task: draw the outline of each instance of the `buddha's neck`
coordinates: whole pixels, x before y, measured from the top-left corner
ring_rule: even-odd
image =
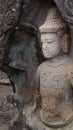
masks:
[[[67,55],[65,54],[61,54],[63,55],[59,55],[56,57],[52,58],[48,60],[48,65],[53,66],[58,66],[63,64],[69,59]]]

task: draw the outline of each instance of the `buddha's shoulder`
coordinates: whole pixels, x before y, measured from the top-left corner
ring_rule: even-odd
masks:
[[[48,67],[51,67],[49,66],[47,61],[46,61],[42,63],[41,63],[38,68],[38,70],[43,70]]]
[[[66,61],[62,66],[63,66],[67,69],[68,68],[72,68],[73,70],[73,59],[70,59]]]

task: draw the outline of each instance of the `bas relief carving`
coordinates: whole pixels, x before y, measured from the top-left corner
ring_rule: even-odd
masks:
[[[73,31],[72,27],[73,21],[73,2],[70,0],[45,0],[47,1],[41,0],[5,0],[4,4],[3,1],[1,0],[0,3],[1,8],[0,9],[0,45],[0,69],[5,72],[6,72],[8,76],[13,87],[14,92],[16,92],[20,97],[24,98],[24,103],[26,107],[24,108],[23,113],[25,117],[27,126],[31,129],[34,130],[51,130],[55,129],[64,130],[72,130],[73,128],[72,122],[73,120],[73,42],[73,35],[72,37]],[[33,105],[28,105],[26,104],[31,102],[32,104],[33,101]]]
[[[41,107],[38,108],[36,104],[36,110],[27,118],[27,122],[31,129],[34,130],[34,129],[41,130],[48,129],[46,130],[61,128],[67,129],[67,127],[66,126],[70,124],[73,120],[73,96],[72,89],[73,85],[72,82],[73,64],[73,60],[70,54],[69,49],[70,44],[68,27],[66,23],[60,16],[57,9],[55,7],[50,9],[49,10],[46,19],[44,23],[40,28],[41,35],[42,49],[43,54],[46,59],[46,61],[41,64],[38,68],[36,76],[36,85],[38,92],[37,90],[36,94],[40,94],[39,97],[39,101],[41,96]],[[41,123],[41,126],[38,124]],[[69,130],[71,129],[68,126]],[[44,126],[42,124],[43,122]],[[49,128],[46,127],[48,126]],[[32,123],[33,121],[33,125]]]

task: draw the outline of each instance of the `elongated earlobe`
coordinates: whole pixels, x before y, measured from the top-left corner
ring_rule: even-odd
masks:
[[[62,42],[61,40],[62,44],[61,42],[62,48],[63,53],[68,54],[70,50],[70,46],[71,46],[69,34],[64,34],[62,38]]]

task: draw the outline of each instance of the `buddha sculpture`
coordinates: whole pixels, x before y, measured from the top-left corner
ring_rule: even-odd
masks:
[[[42,50],[43,54],[46,59],[46,61],[39,66],[37,71],[36,78],[36,84],[37,90],[36,95],[38,95],[39,94],[41,98],[41,104],[39,108],[37,106],[40,104],[36,105],[36,110],[29,115],[27,119],[27,123],[31,128],[33,130],[35,129],[40,130],[53,130],[54,128],[57,129],[59,128],[60,130],[64,129],[67,130],[67,128],[67,127],[73,120],[73,60],[70,56],[70,46],[69,33],[67,25],[63,19],[60,16],[57,9],[53,7],[54,8],[49,9],[49,13],[47,15],[45,22],[40,28],[41,36]],[[71,129],[68,129],[69,130],[72,130],[72,126]]]
[[[68,124],[73,118],[72,99],[72,78],[72,74],[73,70],[72,65],[72,61],[67,54],[69,53],[68,46],[69,45],[70,45],[68,38],[69,38],[69,35],[67,31],[67,27],[65,22],[60,18],[56,9],[55,7],[54,9],[50,9],[49,14],[51,15],[47,16],[47,19],[44,25],[40,27],[42,44],[42,50],[45,57],[48,60],[39,67],[40,79],[40,92],[42,99],[42,106],[41,115],[41,119],[45,124],[49,126],[59,128],[57,127],[62,127]],[[69,116],[68,114],[69,112]],[[48,33],[45,33],[46,32]]]

